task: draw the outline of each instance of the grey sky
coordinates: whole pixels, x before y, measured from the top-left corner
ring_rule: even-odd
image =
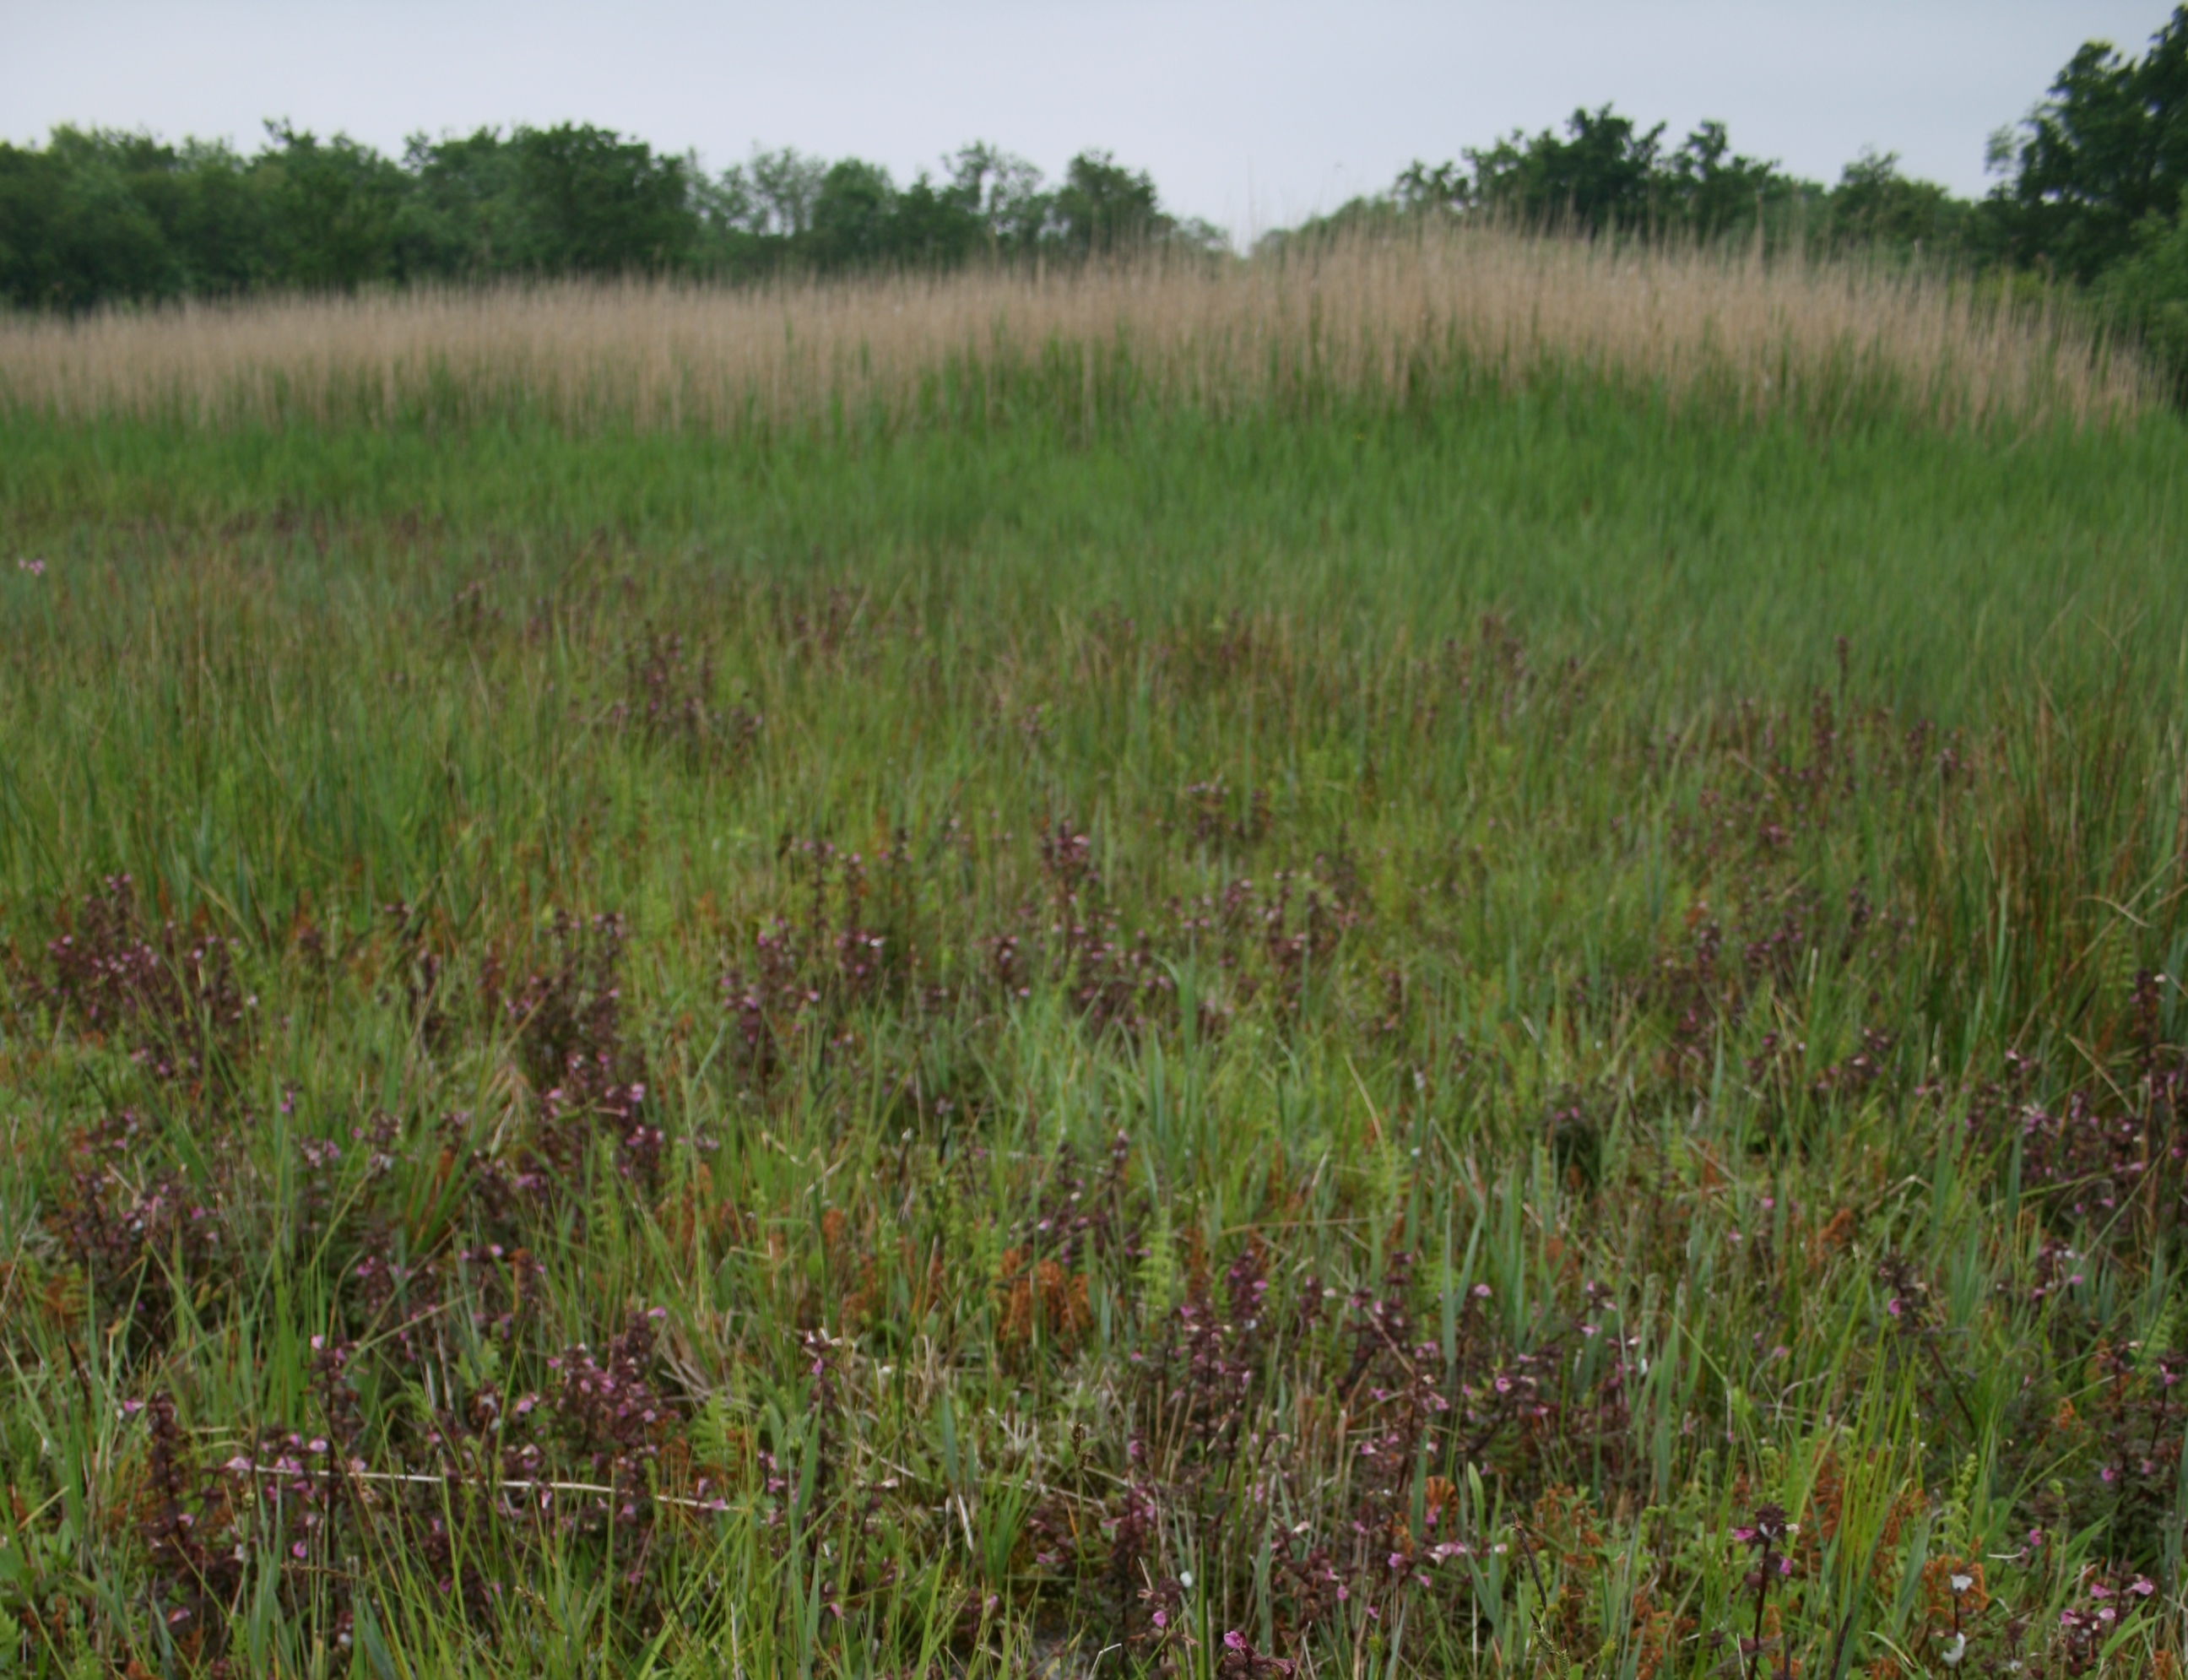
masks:
[[[1978,193],[1986,135],[2025,112],[2080,42],[2097,37],[2139,52],[2169,13],[2166,0],[1697,0],[1297,3],[1297,0],[1125,0],[1125,3],[711,4],[629,0],[611,6],[562,0],[398,0],[331,6],[315,0],[0,1],[0,136],[30,141],[61,121],[258,143],[261,119],[281,116],[322,133],[341,130],[393,152],[408,133],[575,119],[612,126],[720,166],[760,143],[885,162],[901,181],[965,140],[982,137],[1028,156],[1052,175],[1080,147],[1100,144],[1153,173],[1169,206],[1243,232],[1283,223],[1386,183],[1412,158],[1435,159],[1606,100],[1678,136],[1705,116],[1725,120],[1737,149],[1827,181],[1864,144],[1900,152],[1909,172]]]

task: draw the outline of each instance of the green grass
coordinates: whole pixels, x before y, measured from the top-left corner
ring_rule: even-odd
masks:
[[[422,1674],[1248,1672],[1227,1632],[1319,1673],[1735,1674],[1758,1507],[1797,1523],[1750,1672],[1943,1672],[1958,1605],[1971,1672],[2145,1672],[2183,1638],[2183,1146],[2188,1146],[2188,527],[2180,423],[2022,435],[1686,419],[1582,381],[1407,414],[1121,414],[1091,437],[1048,424],[724,438],[419,428],[257,432],[0,421],[1,1323],[14,1379],[0,1409],[0,1580],[25,1672]]]

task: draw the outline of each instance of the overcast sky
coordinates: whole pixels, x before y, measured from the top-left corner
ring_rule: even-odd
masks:
[[[1980,193],[1986,136],[2026,112],[2081,41],[2103,37],[2138,53],[2169,13],[2163,0],[1523,0],[1300,4],[1299,0],[1135,0],[1104,5],[933,0],[927,3],[578,3],[578,0],[0,0],[0,137],[37,141],[58,121],[225,138],[251,149],[268,116],[398,150],[407,134],[570,119],[608,125],[720,167],[759,144],[883,161],[902,180],[967,139],[985,138],[1029,157],[1052,175],[1079,149],[1097,144],[1153,173],[1167,206],[1243,232],[1283,224],[1386,183],[1411,159],[1441,160],[1520,126],[1535,130],[1605,100],[1679,137],[1704,117],[1726,121],[1736,149],[1827,182],[1864,145],[1899,152],[1908,172]]]

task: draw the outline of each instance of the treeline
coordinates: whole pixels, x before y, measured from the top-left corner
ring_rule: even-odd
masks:
[[[248,156],[228,145],[60,127],[42,147],[0,144],[0,302],[20,308],[77,310],[114,302],[502,278],[642,273],[724,278],[959,264],[979,257],[1071,258],[1154,240],[1211,251],[1226,243],[1219,229],[1168,213],[1149,175],[1090,149],[1052,184],[1024,159],[974,143],[901,185],[874,162],[766,150],[718,173],[612,131],[575,124],[411,140],[398,160],[340,135],[327,140],[282,123]],[[1706,121],[1677,144],[1608,106],[1576,111],[1562,130],[1515,134],[1441,164],[1414,162],[1385,190],[1262,241],[1266,249],[1298,246],[1362,224],[1446,216],[1700,240],[1753,239],[1827,252],[1881,249],[2068,284],[2188,376],[2188,4],[2181,5],[2138,58],[2094,42],[2076,53],[2029,116],[1991,140],[1997,187],[1977,200],[1901,174],[1893,155],[1864,154],[1828,186],[1735,151],[1723,124]]]
[[[1334,211],[1264,237],[1260,248],[1272,251],[1322,240],[1359,227],[1425,217],[1488,217],[1510,224],[1602,234],[1685,238],[1704,242],[1763,236],[1773,247],[1796,242],[1823,252],[1877,247],[1991,260],[1999,252],[1986,201],[1963,200],[1943,186],[1903,176],[1896,154],[1863,153],[1829,188],[1733,150],[1724,124],[1706,121],[1674,147],[1666,144],[1664,123],[1647,129],[1609,105],[1576,110],[1560,132],[1520,132],[1439,165],[1414,161],[1384,192],[1356,198]]]
[[[1205,247],[1221,241],[1217,230],[1166,214],[1150,177],[1097,150],[1081,153],[1052,188],[1030,163],[983,144],[969,145],[901,188],[881,166],[851,158],[831,163],[788,149],[763,152],[718,174],[609,130],[575,124],[411,141],[398,161],[339,134],[331,139],[274,123],[261,149],[247,156],[228,145],[60,127],[42,149],[0,144],[0,298],[16,307],[76,310],[104,303],[435,281],[640,273],[741,278],[792,267],[820,273],[882,265],[957,265],[980,253],[1076,255],[1159,239]]]

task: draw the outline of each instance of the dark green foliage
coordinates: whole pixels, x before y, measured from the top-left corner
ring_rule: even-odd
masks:
[[[136,194],[110,148],[94,148],[70,131],[62,130],[45,152],[0,144],[0,279],[9,301],[24,305],[79,306],[127,288],[163,296],[175,286],[172,262],[153,216]]]
[[[1563,223],[1592,233],[1613,229],[1683,230],[1706,238],[1753,227],[1762,211],[1813,195],[1814,189],[1783,174],[1775,165],[1734,153],[1723,122],[1706,121],[1674,149],[1664,148],[1662,122],[1644,132],[1607,104],[1594,111],[1577,109],[1568,121],[1565,139],[1547,130],[1530,138],[1518,132],[1487,149],[1465,152],[1470,176],[1447,175],[1463,191],[1463,201],[1533,224]],[[1401,193],[1421,178],[1418,163],[1401,182]]]
[[[1564,132],[1516,132],[1492,146],[1435,166],[1416,160],[1381,197],[1358,200],[1295,232],[1271,235],[1272,240],[1323,237],[1368,223],[1426,215],[1481,215],[1526,226],[1580,233],[1714,240],[1763,236],[1773,247],[1803,246],[1820,255],[1871,250],[1966,256],[1985,248],[1978,209],[1939,185],[1901,176],[1896,154],[1864,151],[1830,189],[1734,150],[1724,123],[1706,120],[1674,148],[1665,145],[1663,123],[1645,130],[1609,105],[1575,110]]]
[[[813,231],[816,251],[829,267],[869,263],[888,253],[898,195],[886,168],[855,159],[845,159],[831,166],[823,177],[814,206]]]
[[[610,273],[634,269],[654,273],[676,267],[690,257],[700,228],[686,191],[686,161],[655,155],[644,142],[625,141],[611,131],[566,124],[550,130],[519,130],[509,144],[516,155],[517,198],[526,217],[516,264],[530,273]]]
[[[742,219],[749,232],[793,236],[808,232],[813,222],[813,211],[826,168],[820,160],[803,156],[792,149],[785,148],[773,154],[757,150],[751,163],[750,195],[745,196],[743,172],[734,166],[723,178],[724,190],[744,199],[749,207]]]
[[[1531,138],[1517,132],[1486,150],[1469,149],[1464,155],[1472,170],[1466,190],[1469,201],[1537,223],[1565,219],[1587,231],[1643,227],[1667,211],[1671,178],[1661,148],[1663,123],[1644,132],[1607,104],[1596,110],[1576,110],[1566,123],[1567,138],[1546,130]],[[1723,142],[1723,127],[1714,126],[1715,138]]]
[[[254,168],[266,206],[271,270],[287,285],[309,290],[352,290],[363,284],[396,278],[394,230],[406,183],[398,167],[341,134],[326,142],[282,123],[269,130],[272,144]]]
[[[2016,257],[2087,282],[2131,255],[2146,218],[2172,216],[2188,179],[2188,6],[2179,7],[2140,59],[2124,59],[2108,43],[2091,41],[2078,50],[2054,82],[2049,97],[2024,121],[2019,138],[2004,134],[1993,141],[1993,155],[2011,169],[2011,178],[1996,196]]]
[[[1031,247],[1048,228],[1052,196],[1042,190],[1040,172],[1026,161],[981,141],[961,148],[949,161],[951,169],[950,195],[969,214],[976,228],[1006,249],[1020,250]]]
[[[1046,191],[1034,166],[984,143],[973,143],[900,189],[880,164],[762,150],[717,176],[613,131],[578,124],[410,139],[399,162],[340,134],[329,139],[277,122],[255,155],[190,141],[178,148],[143,135],[58,128],[44,149],[0,145],[0,303],[65,310],[266,290],[354,290],[361,285],[635,273],[740,278],[783,271],[837,273],[882,266],[950,267],[987,255],[1089,255],[1159,239],[1207,246],[1221,236],[1201,223],[1181,224],[1162,211],[1152,178],[1091,150],[1072,161],[1061,189]]]
[[[1154,183],[1146,172],[1135,172],[1116,164],[1109,152],[1089,150],[1073,159],[1068,168],[1065,184],[1056,198],[1054,216],[1067,246],[1075,251],[1108,251],[1166,230],[1170,221],[1159,215]]]
[[[1843,246],[1929,250],[1945,253],[1970,247],[1976,234],[1978,209],[1935,183],[1909,179],[1898,172],[1897,154],[1867,150],[1847,166],[1826,203],[1831,238]]]
[[[1674,202],[1683,222],[1706,238],[1752,221],[1762,205],[1774,200],[1783,200],[1797,190],[1772,164],[1732,153],[1725,124],[1706,120],[1668,159],[1668,172],[1675,189]]]
[[[2107,42],[2089,42],[2073,56],[2016,134],[2005,131],[1993,139],[1993,160],[2010,175],[1984,206],[2005,252],[2016,263],[2087,285],[2116,329],[2151,352],[2179,384],[2188,381],[2188,249],[2183,246],[2180,211],[2188,184],[2188,6],[2178,7],[2140,59],[2124,58]]]
[[[2100,278],[2095,290],[2108,315],[2122,331],[2146,345],[2171,374],[2178,388],[2188,381],[2188,222],[2176,208],[2170,218],[2153,212],[2138,224],[2134,251]]]
[[[510,262],[523,245],[516,158],[495,130],[483,128],[470,137],[446,138],[437,143],[414,135],[406,149],[403,166],[415,184],[403,206],[397,234],[399,261],[405,272],[451,275],[491,274]]]

